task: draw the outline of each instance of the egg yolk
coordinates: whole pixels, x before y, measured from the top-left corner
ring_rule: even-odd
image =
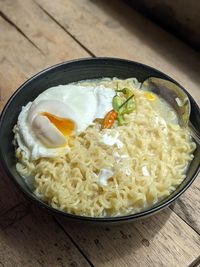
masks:
[[[149,100],[150,101],[155,101],[156,99],[156,97],[153,93],[149,92],[145,92],[144,94],[145,98]]]
[[[42,115],[47,117],[54,126],[65,136],[68,136],[72,134],[75,128],[75,124],[72,120],[64,118],[61,118],[47,112],[43,112]]]

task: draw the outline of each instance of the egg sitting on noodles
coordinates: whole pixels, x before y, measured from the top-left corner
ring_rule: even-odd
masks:
[[[17,142],[22,151],[24,151],[26,158],[35,160],[41,157],[54,157],[62,155],[69,151],[68,140],[69,137],[77,134],[85,130],[90,125],[91,125],[96,118],[103,118],[108,111],[112,109],[112,99],[115,94],[114,90],[105,87],[101,85],[95,87],[86,87],[72,84],[70,85],[62,85],[50,88],[39,95],[33,102],[29,102],[22,110],[19,116],[16,131],[16,136]]]

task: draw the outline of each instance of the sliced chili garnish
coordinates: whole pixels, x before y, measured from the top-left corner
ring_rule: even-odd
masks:
[[[115,110],[112,110],[110,111],[105,115],[102,126],[102,129],[109,128],[111,128],[113,125],[116,119],[118,114]]]

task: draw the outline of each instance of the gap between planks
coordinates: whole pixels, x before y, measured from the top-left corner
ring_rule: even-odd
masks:
[[[29,38],[17,25],[13,22],[0,10],[0,16],[11,25],[27,40],[28,40],[28,42],[32,44],[40,53],[44,55],[43,51],[30,39]]]
[[[96,57],[94,53],[91,51],[81,42],[68,30],[63,26],[47,11],[39,4],[34,0],[31,0],[50,18],[50,19],[58,25],[61,29],[65,31],[66,35],[67,34],[84,50],[92,57]],[[13,21],[6,16],[6,14],[0,10],[0,16],[12,26],[30,43],[43,55],[45,56],[45,54],[30,38],[23,32],[21,28],[16,25]]]
[[[35,207],[35,205],[30,203],[29,201],[23,201],[25,202],[21,202],[16,205],[8,210],[4,213],[0,215],[0,229],[4,231],[12,226],[17,223],[25,217],[31,214],[32,212],[34,215],[34,211],[32,210],[40,210],[41,212],[45,212],[40,208]],[[55,216],[50,216],[54,222],[63,233],[64,231],[64,233],[79,252],[88,263],[91,267],[94,267],[93,263],[87,257],[83,251],[81,249],[77,243],[78,242],[75,242],[68,232],[62,226],[56,218]]]
[[[7,217],[2,220],[3,224],[0,220],[0,226],[2,230],[6,230],[8,228],[13,227],[13,225],[17,223],[25,217],[29,215],[31,213],[35,214],[35,210],[37,214],[37,210],[43,212],[45,212],[40,209],[41,208],[35,207],[35,205],[24,202],[17,205],[1,216],[0,215],[0,219],[3,217]],[[62,219],[60,223],[60,221],[59,217],[54,216],[50,216],[58,227],[60,228],[69,239],[79,252],[84,258],[88,263],[91,267],[95,266],[92,262],[84,252],[84,248],[81,248],[82,245],[78,243],[78,240],[76,240],[76,236],[74,239],[71,235],[67,230],[68,227],[70,228],[70,220],[69,222],[69,226],[67,226],[66,228],[66,224],[62,225]],[[199,263],[200,258],[198,257],[192,261],[188,266],[189,267],[197,267]],[[104,227],[107,232],[106,227],[112,227],[112,225],[110,226],[104,225],[106,226],[100,226],[100,230],[101,232]],[[124,237],[122,238],[126,237],[127,239],[126,234],[122,233]],[[186,228],[189,227],[185,223]],[[89,234],[89,239],[91,239],[91,237]],[[143,241],[145,242],[149,242],[148,239],[147,241]],[[86,234],[82,234],[83,237]],[[127,226],[130,227],[130,224]],[[76,227],[77,227],[78,230],[78,224]],[[134,224],[133,222],[133,226],[134,228]],[[75,227],[74,230],[76,229]],[[94,241],[96,240],[95,238]],[[95,259],[94,262],[96,261]]]
[[[77,243],[65,229],[62,225],[56,218],[57,217],[53,216],[52,217],[54,221],[62,230],[70,240],[80,253],[88,262],[92,267],[94,267],[93,263],[90,260],[85,254],[78,244]]]
[[[47,11],[39,4],[34,0],[31,0],[49,17],[52,21],[53,21],[62,29],[78,44],[92,57],[96,57],[94,53],[93,53],[85,46],[68,30],[61,24]]]
[[[9,267],[16,266],[81,266],[91,266],[85,258],[80,253],[77,248],[73,245],[71,241],[54,221],[48,213],[45,213],[40,209],[32,205],[30,211],[22,218],[6,228],[0,228],[1,247],[0,254],[1,262]]]

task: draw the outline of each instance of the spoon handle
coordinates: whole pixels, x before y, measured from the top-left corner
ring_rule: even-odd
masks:
[[[190,120],[188,124],[189,128],[190,132],[191,132],[191,136],[193,137],[196,142],[196,143],[200,145],[200,134],[191,122]]]

